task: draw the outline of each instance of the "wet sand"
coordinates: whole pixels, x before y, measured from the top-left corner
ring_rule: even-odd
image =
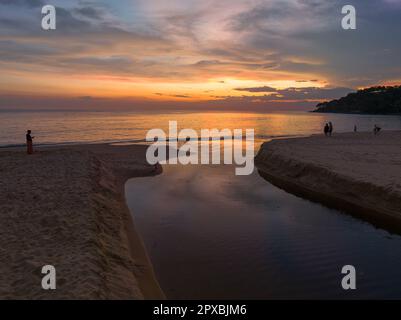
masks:
[[[146,146],[113,146],[102,144],[46,148],[40,148],[33,156],[27,156],[24,149],[8,149],[0,151],[0,239],[2,244],[0,250],[0,299],[162,299],[164,296],[154,276],[153,270],[141,240],[136,231],[124,198],[124,184],[128,178],[155,175],[161,172],[161,166],[148,166],[145,157]],[[55,266],[57,274],[57,290],[43,290],[41,286],[42,277],[41,268],[49,264]]]
[[[391,132],[382,132],[376,136],[369,132],[361,133],[350,133],[334,134],[331,138],[320,135],[304,138],[287,139],[271,141],[263,144],[255,160],[257,166],[263,176],[276,185],[290,192],[354,214],[378,225],[397,232],[401,232],[401,132],[396,130]]]

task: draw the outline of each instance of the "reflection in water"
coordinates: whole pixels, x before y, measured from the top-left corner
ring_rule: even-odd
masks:
[[[164,166],[163,174],[156,177],[131,179],[126,186],[126,197],[137,227],[143,238],[162,288],[169,298],[234,298],[255,299],[290,298],[401,298],[401,237],[390,234],[352,217],[291,195],[269,184],[256,173],[250,176],[234,176],[234,166]],[[348,264],[355,265],[357,272],[357,290],[352,292],[341,290],[341,267]]]

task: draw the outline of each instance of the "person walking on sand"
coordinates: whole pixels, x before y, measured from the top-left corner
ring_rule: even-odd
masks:
[[[324,127],[324,132],[325,136],[328,136],[329,130],[329,125],[327,122]]]
[[[355,134],[357,131],[357,127],[358,126],[354,125],[354,130]]]
[[[33,138],[35,138],[31,136],[31,130],[27,130],[26,138],[27,148],[27,154],[33,154]]]
[[[332,136],[333,130],[333,126],[332,122],[329,122],[328,127],[329,125],[329,130],[328,133],[329,131],[329,136]]]

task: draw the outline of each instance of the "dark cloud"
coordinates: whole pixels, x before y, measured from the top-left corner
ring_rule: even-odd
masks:
[[[318,0],[313,1],[303,0],[297,0],[295,1],[263,1],[254,6],[251,6],[247,11],[243,11],[230,19],[228,27],[238,32],[252,35],[256,35],[261,32],[266,36],[271,38],[283,35],[295,34],[302,32],[319,28],[321,30],[334,21],[339,19],[333,19],[334,13],[338,18],[339,4],[330,1]]]
[[[401,65],[398,58],[401,54],[401,42],[393,40],[400,36],[401,24],[401,6],[393,4],[399,1],[370,0],[372,1],[354,0],[352,3],[357,9],[357,30],[346,31],[341,28],[341,8],[350,1],[297,0],[299,1],[269,1],[261,2],[245,11],[234,16],[229,20],[228,29],[238,33],[238,37],[243,47],[252,52],[258,52],[261,56],[266,50],[277,52],[273,58],[277,66],[276,70],[302,74],[307,73],[314,74],[320,77],[329,79],[333,83],[340,83],[347,86],[364,86],[378,83],[386,79],[398,79]],[[300,58],[298,62],[291,60],[291,55]],[[320,62],[315,65],[313,61]],[[390,48],[391,52],[385,50]],[[358,79],[369,79],[363,81]]]
[[[77,58],[71,59],[66,59],[62,61],[65,62],[78,65],[92,65],[97,67],[106,65],[115,68],[113,67],[125,66],[130,65],[133,61],[130,57],[122,56],[109,56],[105,57],[97,56],[91,56],[93,57],[88,56],[88,57]]]
[[[29,63],[27,62],[39,63],[48,61],[48,58],[52,56],[55,57],[62,52],[59,48],[46,44],[31,42],[20,42],[12,40],[0,40],[0,61],[7,62],[12,62]]]
[[[22,6],[34,8],[37,7],[42,7],[46,4],[41,0],[0,0],[0,5],[13,6]]]
[[[96,7],[90,6],[85,7],[75,8],[74,11],[77,14],[87,18],[100,20],[101,19],[104,17],[104,11],[101,9]]]
[[[165,100],[161,105],[159,101],[154,101],[147,99],[134,98],[130,99],[84,98],[72,98],[60,96],[56,97],[38,96],[20,96],[0,95],[0,110],[27,110],[31,109],[40,110],[53,110],[57,105],[57,109],[68,110],[74,109],[81,110],[110,110],[151,110],[155,111],[176,110],[205,110],[205,108],[212,110],[225,110],[230,111],[234,110],[243,111],[251,111],[268,112],[272,110],[312,110],[316,103],[304,102],[274,102],[270,101],[265,97],[226,97],[215,100],[196,102],[185,100]]]
[[[263,86],[263,87],[243,88],[236,88],[235,90],[239,91],[254,92],[252,93],[259,92],[277,92],[277,89],[272,87],[267,86]]]
[[[0,18],[0,30],[3,30],[3,33],[6,29],[9,36],[11,32],[10,33],[11,30],[18,31],[22,31],[26,29],[26,23],[23,22],[23,21],[7,18]]]
[[[203,61],[199,61],[194,64],[193,65],[193,66],[200,67],[206,67],[218,65],[221,65],[226,64],[218,60],[201,60]]]
[[[62,8],[58,7],[56,8],[57,16],[57,27],[56,32],[63,34],[69,33],[69,34],[73,33],[74,34],[80,34],[78,33],[84,34],[88,32],[93,32],[98,29],[95,25],[88,21],[81,19],[77,17],[69,10]]]
[[[292,87],[284,89],[278,89],[266,86],[265,87],[243,88],[238,88],[235,90],[256,93],[260,93],[264,92],[270,94],[263,97],[264,101],[291,100],[299,100],[303,101],[308,100],[317,100],[315,101],[323,100],[339,98],[346,95],[355,90],[351,88],[338,87],[334,88],[322,88],[314,87],[296,88]]]
[[[162,96],[177,98],[193,98],[189,95],[183,94],[168,94],[158,93],[154,93],[155,95]]]
[[[187,95],[172,95],[172,97],[179,98],[191,98],[191,96]]]

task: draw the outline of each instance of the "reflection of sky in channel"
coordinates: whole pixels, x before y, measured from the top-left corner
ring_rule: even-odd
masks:
[[[157,177],[131,179],[126,186],[126,198],[137,228],[143,238],[161,285],[168,297],[201,299],[206,298],[270,299],[275,298],[332,298],[341,299],[364,298],[401,298],[401,237],[376,228],[367,223],[347,215],[289,194],[271,185],[255,172],[250,176],[234,176],[234,166],[199,166],[165,165],[163,173]],[[357,272],[357,291],[347,292],[341,289],[341,267],[349,264],[355,265]]]

